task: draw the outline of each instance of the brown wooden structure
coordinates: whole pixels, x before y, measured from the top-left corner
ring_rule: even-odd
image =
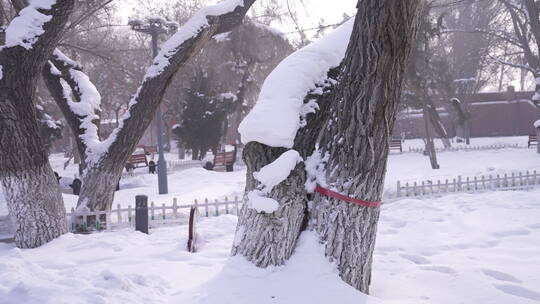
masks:
[[[471,137],[506,136],[524,136],[536,133],[533,123],[540,118],[540,110],[531,100],[534,92],[516,92],[510,87],[507,92],[487,93],[479,93],[473,94],[460,98],[462,102],[468,104],[471,117],[469,123]],[[408,110],[410,111],[401,112],[396,120],[393,132],[394,137],[401,138],[402,134],[405,138],[419,138],[424,137],[425,132],[422,119],[422,110]],[[437,110],[446,129],[450,136],[455,136],[456,131],[453,114],[449,106],[449,101],[434,98],[436,101]]]

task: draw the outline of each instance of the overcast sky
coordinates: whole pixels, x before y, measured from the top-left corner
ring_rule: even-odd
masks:
[[[297,10],[300,24],[304,28],[309,28],[318,26],[319,20],[322,18],[329,24],[335,23],[341,21],[344,13],[351,15],[354,13],[357,0],[335,0],[331,1],[327,0],[305,0],[301,1],[297,0],[288,0],[294,4]],[[120,0],[122,3],[120,11],[121,22],[127,23],[128,18],[133,14],[133,9],[135,6],[136,0]],[[273,26],[286,33],[294,30],[293,24],[274,24]],[[211,0],[208,2],[212,3],[219,2],[216,0]],[[157,2],[162,2],[167,0],[154,0]],[[285,5],[285,0],[281,0]]]

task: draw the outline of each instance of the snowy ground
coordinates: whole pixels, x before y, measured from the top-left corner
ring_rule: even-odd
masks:
[[[30,250],[19,250],[10,245],[0,245],[0,303],[229,303],[362,303],[365,297],[340,281],[333,267],[327,263],[313,233],[303,233],[297,252],[287,266],[263,270],[255,268],[241,258],[228,259],[236,221],[233,215],[201,220],[198,230],[202,240],[200,251],[194,255],[185,251],[187,226],[156,229],[148,236],[128,230],[84,236],[69,234],[38,249]],[[523,304],[540,302],[540,191],[527,192],[499,192],[470,195],[462,194],[427,201],[407,199],[383,206],[375,255],[371,303],[415,303],[453,304],[458,303]]]
[[[200,252],[192,254],[185,251],[187,227],[183,226],[156,229],[145,235],[128,230],[90,235],[66,235],[38,249],[20,250],[9,244],[0,244],[0,303],[238,303],[424,303],[443,304],[512,303],[523,304],[540,302],[540,189],[527,192],[494,192],[475,194],[459,194],[426,200],[405,199],[383,205],[374,260],[373,280],[369,299],[338,280],[334,267],[324,259],[321,247],[312,233],[304,233],[294,256],[287,266],[263,270],[255,268],[241,258],[228,258],[237,218],[229,215],[201,220],[198,230],[202,241]],[[417,153],[392,154],[389,160],[386,191],[394,191],[396,180],[417,180],[515,172],[529,170],[540,170],[540,156],[532,149],[503,149],[498,151],[444,152],[438,154],[442,170],[430,170],[428,159]],[[169,179],[169,196],[156,195],[157,177],[143,174],[123,181],[114,203],[133,204],[133,195],[146,193],[157,203],[167,203],[177,196],[182,204],[203,197],[215,198],[242,193],[245,171],[230,173],[192,169],[172,174]],[[62,173],[61,157],[52,157],[52,165],[64,176],[73,176],[73,167]],[[524,139],[500,138],[496,139],[478,139],[490,144],[496,141],[510,143]],[[64,195],[68,209],[76,201],[72,195]],[[0,215],[5,207],[0,201]]]

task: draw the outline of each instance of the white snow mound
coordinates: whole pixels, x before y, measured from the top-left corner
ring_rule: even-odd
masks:
[[[241,256],[231,257],[220,273],[210,281],[197,288],[180,294],[171,301],[175,303],[206,304],[220,304],[224,303],[247,304],[255,303],[260,304],[272,303],[287,304],[312,303],[369,304],[383,303],[378,300],[361,293],[345,283],[340,278],[335,266],[327,261],[319,244],[315,232],[304,232],[300,237],[294,254],[284,267],[269,267],[265,269],[258,268]]]
[[[300,119],[302,112],[304,98],[309,91],[314,89],[327,78],[327,71],[339,65],[343,58],[349,41],[354,21],[354,17],[351,19],[326,36],[292,54],[282,61],[270,74],[266,79],[257,102],[255,106],[242,122],[239,127],[242,143],[247,143],[253,141],[276,147],[292,148],[297,131],[300,127]]]
[[[265,192],[269,192],[277,185],[286,179],[290,174],[297,164],[303,160],[300,156],[298,152],[294,150],[288,150],[281,155],[275,160],[271,163],[265,166],[259,171],[253,173],[254,177],[259,181],[265,186]]]

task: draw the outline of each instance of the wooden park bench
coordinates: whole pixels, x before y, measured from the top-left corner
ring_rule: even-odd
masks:
[[[399,139],[392,139],[390,143],[390,150],[394,150],[392,149],[399,150],[401,154],[402,152],[402,141]]]
[[[528,140],[528,148],[529,148],[533,145],[538,145],[538,143],[537,136],[535,135],[529,135]]]
[[[126,169],[129,167],[133,166],[132,169],[143,167],[148,167],[148,163],[144,149],[137,149],[129,158],[126,165]],[[132,166],[128,166],[128,164],[130,165]]]
[[[217,152],[215,156],[214,157],[213,168],[220,167],[224,167],[227,172],[232,172],[235,161],[236,155],[236,151],[232,151],[228,152]]]
[[[157,146],[138,146],[143,149],[145,154],[147,155],[151,155],[153,160],[154,156],[154,155],[158,153]]]

